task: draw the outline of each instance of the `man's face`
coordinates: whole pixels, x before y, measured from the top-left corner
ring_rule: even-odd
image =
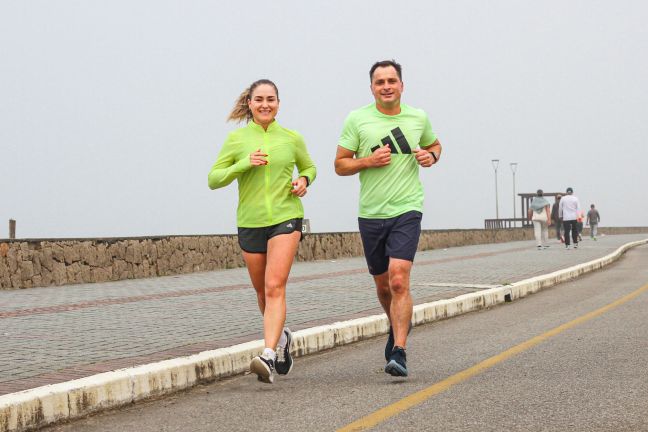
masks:
[[[371,90],[378,105],[388,108],[391,108],[399,105],[403,88],[403,84],[398,75],[396,69],[392,66],[385,67],[377,67],[373,74],[371,85]]]

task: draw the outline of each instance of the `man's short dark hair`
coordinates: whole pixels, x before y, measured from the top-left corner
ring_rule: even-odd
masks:
[[[373,80],[373,74],[375,70],[379,67],[387,67],[391,66],[394,67],[397,73],[400,80],[402,81],[402,69],[401,65],[396,62],[396,61],[392,59],[393,60],[385,60],[377,62],[371,67],[370,72],[370,82],[374,81]]]

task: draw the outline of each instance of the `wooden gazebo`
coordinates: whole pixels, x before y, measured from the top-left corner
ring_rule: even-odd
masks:
[[[518,196],[520,197],[522,210],[521,217],[517,218],[484,219],[484,229],[497,229],[514,228],[518,226],[524,227],[531,226],[532,222],[526,218],[531,200],[538,194],[534,193],[519,193]],[[544,192],[543,195],[552,205],[555,200],[555,195],[565,195],[565,192]],[[549,197],[553,198],[553,202]]]

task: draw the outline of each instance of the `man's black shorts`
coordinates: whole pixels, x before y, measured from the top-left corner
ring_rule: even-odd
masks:
[[[383,219],[376,219],[358,218],[360,234],[362,239],[365,256],[370,274],[378,275],[388,271],[389,257],[413,261],[420,238],[422,213],[417,211],[410,211],[393,218]]]
[[[295,231],[302,232],[302,218],[297,218],[288,220],[272,226],[255,228],[248,228],[238,227],[238,239],[241,249],[246,252],[253,253],[267,253],[267,243],[270,238],[283,234],[289,234]]]

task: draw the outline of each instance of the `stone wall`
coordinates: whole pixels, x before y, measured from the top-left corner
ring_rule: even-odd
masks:
[[[0,240],[0,289],[7,289],[110,281],[180,274],[244,266],[236,235],[211,235],[206,236],[185,236],[89,239],[32,239]],[[497,230],[472,229],[464,230],[424,230],[421,235],[419,250],[533,239],[532,229],[517,228]],[[297,259],[303,261],[330,259],[363,255],[359,232],[345,233],[328,233],[308,234],[300,244]],[[648,232],[648,228],[638,227],[634,228],[601,228],[600,233],[613,234]]]

